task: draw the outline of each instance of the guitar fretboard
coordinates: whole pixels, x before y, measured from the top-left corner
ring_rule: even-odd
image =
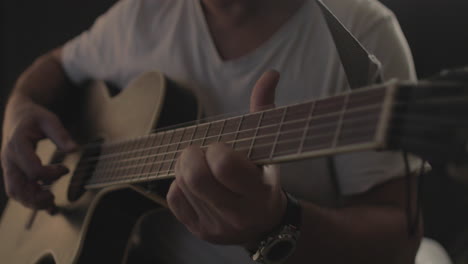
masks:
[[[383,143],[383,135],[388,118],[392,86],[367,89],[319,100],[229,118],[156,133],[128,141],[100,145],[100,155],[84,156],[77,169],[79,171],[94,171],[86,184],[86,188],[97,188],[119,183],[135,183],[173,177],[176,160],[186,147],[195,145],[205,149],[209,145],[216,142],[223,142],[257,164],[276,163],[285,161],[373,148]]]

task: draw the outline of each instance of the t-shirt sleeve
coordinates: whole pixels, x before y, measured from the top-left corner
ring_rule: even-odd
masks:
[[[90,29],[84,32],[66,43],[63,48],[62,55],[62,63],[65,71],[68,76],[73,82],[78,84],[91,79],[107,80],[115,78],[119,72],[119,66],[123,62],[119,61],[125,57],[120,54],[126,50],[125,46],[128,45],[128,29],[134,7],[138,1],[134,0],[120,0],[109,10],[98,18]]]
[[[364,192],[379,184],[405,175],[406,171],[404,158],[402,152],[386,152],[369,151],[334,156],[334,159],[340,190],[343,195],[351,195]],[[381,61],[383,71],[384,79],[388,80],[393,78],[397,78],[401,80],[415,80],[416,76],[411,53],[405,38],[396,19],[392,13],[388,11],[387,15],[383,17],[371,25],[367,25],[361,36],[358,36],[364,46]],[[410,155],[409,160],[410,169],[413,174],[421,168],[422,161],[417,157]]]

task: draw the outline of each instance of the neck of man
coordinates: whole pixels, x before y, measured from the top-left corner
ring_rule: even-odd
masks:
[[[206,21],[219,55],[223,60],[230,60],[242,57],[260,46],[272,36],[302,5],[305,0],[196,0],[201,2]]]
[[[207,20],[212,21],[216,21],[216,24],[228,27],[239,27],[246,26],[262,21],[283,17],[288,17],[294,13],[305,0],[200,0],[202,4]]]

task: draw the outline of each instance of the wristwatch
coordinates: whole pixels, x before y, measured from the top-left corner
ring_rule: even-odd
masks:
[[[282,221],[278,228],[277,228],[264,239],[260,243],[256,251],[251,252],[251,258],[255,261],[264,264],[279,264],[284,262],[294,251],[296,247],[296,243],[299,237],[302,214],[302,209],[297,199],[285,191],[285,193],[287,200],[286,211]]]

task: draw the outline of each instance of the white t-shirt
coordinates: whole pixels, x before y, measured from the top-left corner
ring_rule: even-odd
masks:
[[[336,49],[323,17],[315,1],[306,0],[302,7],[274,34],[255,50],[237,59],[225,61],[219,55],[209,32],[200,3],[196,0],[121,0],[105,14],[99,18],[91,29],[67,43],[63,51],[63,65],[69,77],[77,83],[90,79],[98,79],[107,81],[124,88],[133,78],[148,70],[158,70],[180,84],[185,84],[198,94],[208,116],[236,112],[248,111],[250,92],[255,82],[264,71],[275,68],[282,74],[276,93],[276,105],[284,105],[332,95],[349,89]],[[415,79],[415,73],[411,55],[405,39],[393,14],[376,0],[328,0],[324,1],[342,22],[383,65],[384,78]],[[334,157],[339,189],[344,196],[361,193],[378,184],[393,178],[403,176],[403,159],[400,153],[386,153],[366,152],[341,155]],[[283,186],[298,197],[320,204],[334,206],[336,193],[330,175],[328,163],[325,158],[283,164],[281,174]]]
[[[193,89],[199,95],[207,116],[248,110],[251,88],[262,73],[271,68],[281,71],[281,79],[276,92],[277,106],[333,95],[349,88],[331,36],[315,1],[309,0],[268,40],[255,50],[240,58],[227,61],[221,59],[209,33],[199,1],[191,0],[121,0],[104,15],[100,17],[92,28],[66,44],[63,53],[63,64],[68,75],[76,84],[89,79],[105,80],[123,88],[134,78],[147,70],[159,70],[170,78]],[[394,15],[375,0],[327,0],[327,4],[344,24],[382,63],[385,78],[416,79],[410,51]],[[402,174],[402,156],[397,154],[369,152],[343,155],[334,158],[341,192],[346,195],[362,192],[381,182]],[[325,158],[306,161],[296,162],[283,166],[282,176],[285,187],[300,197],[329,204],[334,194]]]

